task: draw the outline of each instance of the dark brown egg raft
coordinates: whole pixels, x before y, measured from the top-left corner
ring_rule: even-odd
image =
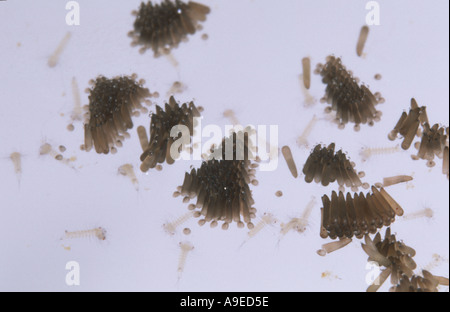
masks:
[[[353,198],[349,192],[346,196],[341,192],[337,193],[333,191],[330,200],[327,195],[322,196],[323,208],[321,209],[322,215],[321,228],[320,237],[325,238],[330,237],[331,239],[342,238],[351,238],[354,236],[359,239],[368,233],[375,233],[384,226],[388,226],[395,221],[395,215],[402,216],[404,211],[397,202],[382,188],[379,190],[372,186],[372,194],[354,193]]]
[[[388,134],[388,139],[392,141],[396,139],[399,133],[403,137],[403,141],[401,145],[402,149],[406,150],[409,149],[414,139],[418,132],[419,125],[426,123],[428,123],[428,119],[425,106],[419,107],[415,99],[413,97],[411,100],[411,107],[409,113],[403,112],[400,118],[392,131]]]
[[[448,279],[439,276],[435,276],[426,270],[422,270],[422,276],[416,275],[409,277],[405,274],[400,277],[397,285],[391,287],[389,291],[392,292],[438,292],[438,286],[441,285],[448,286]]]
[[[115,146],[121,146],[124,136],[128,136],[127,130],[133,128],[133,123],[131,118],[134,111],[143,108],[141,104],[150,94],[149,90],[143,87],[144,79],[136,83],[137,74],[130,76],[118,76],[111,79],[101,76],[89,82],[94,86],[86,91],[89,93],[89,110],[84,128],[85,132],[85,150],[90,151],[93,145],[97,153],[102,153],[107,154],[111,151],[116,151]]]
[[[177,139],[170,136],[171,131],[174,126],[181,125],[188,127],[190,136],[194,135],[194,130],[195,122],[194,117],[200,117],[200,114],[192,100],[190,103],[184,103],[180,106],[172,96],[165,105],[164,111],[160,106],[156,105],[156,112],[151,115],[150,130],[150,139],[147,147],[140,157],[142,163],[140,167],[141,171],[146,172],[151,168],[155,168],[158,163],[164,163],[173,164],[175,160],[172,157],[170,152],[172,144],[181,137],[181,132]],[[184,145],[180,145],[179,153],[180,151],[188,146]]]
[[[377,233],[373,240],[367,234],[365,237],[365,244],[362,244],[362,247],[369,257],[367,261],[376,263],[381,267],[385,267],[378,278],[374,282],[367,290],[369,292],[376,292],[390,276],[392,285],[394,285],[389,291],[407,292],[412,291],[437,291],[438,285],[448,285],[449,279],[442,277],[433,275],[426,270],[422,270],[422,276],[418,276],[413,273],[417,266],[413,258],[416,254],[416,251],[402,242],[397,240],[395,235],[391,234],[391,229],[387,227],[384,240],[381,239],[380,233]]]
[[[381,116],[381,112],[375,109],[375,105],[381,102],[382,97],[374,96],[372,93],[364,84],[358,85],[358,78],[353,77],[352,73],[345,68],[340,59],[333,56],[327,56],[326,65],[318,64],[315,73],[319,73],[322,77],[322,82],[327,84],[324,100],[332,106],[326,110],[336,112],[336,122],[339,124],[339,128],[344,128],[347,123],[351,122],[355,124],[355,129],[357,132],[360,128],[360,124],[366,124],[373,125],[375,121],[379,121]]]
[[[327,147],[319,145],[315,147],[308,158],[303,168],[303,172],[305,176],[305,181],[310,184],[313,180],[317,183],[321,183],[324,187],[336,181],[342,187],[344,186],[352,188],[353,191],[357,191],[363,184],[354,169],[351,163],[344,153],[340,150],[335,153],[335,144],[333,143]],[[368,184],[364,186],[368,188]]]
[[[418,145],[418,149],[417,158],[423,159],[428,161],[427,164],[429,167],[433,167],[435,165],[434,160],[435,156],[442,159],[445,153],[445,148],[448,149],[447,142],[448,135],[444,133],[446,132],[445,127],[441,127],[437,124],[435,124],[431,127],[426,121],[423,125],[422,136],[420,143]],[[445,157],[443,162],[445,163]],[[446,165],[444,164],[443,167]],[[447,157],[448,160],[448,154]]]
[[[169,53],[171,48],[176,48],[180,42],[187,39],[187,36],[195,33],[199,23],[206,20],[206,16],[210,11],[209,7],[203,5],[195,2],[188,2],[187,4],[179,0],[171,1],[165,0],[160,3],[154,4],[150,1],[146,4],[142,2],[138,11],[134,11],[131,13],[137,17],[134,23],[134,30],[128,33],[133,39],[131,46],[141,45],[140,53],[144,53],[147,49],[152,49],[155,57],[161,56],[161,52]]]
[[[256,164],[252,164],[251,159],[253,158],[252,149],[249,144],[247,135],[244,136],[244,140],[236,139],[240,137],[235,133],[222,141],[222,151],[218,151],[223,155],[221,160],[213,159],[204,161],[199,169],[192,169],[190,173],[187,172],[182,186],[178,188],[180,193],[184,196],[183,202],[187,203],[190,199],[197,198],[196,204],[189,204],[189,210],[200,209],[194,212],[195,217],[204,216],[199,221],[200,226],[210,221],[210,227],[216,227],[220,221],[223,221],[222,229],[226,230],[234,220],[239,228],[244,228],[244,221],[251,230],[254,226],[250,219],[255,218],[256,208],[251,207],[254,203],[249,185],[253,181],[254,175],[254,169]],[[233,147],[233,156],[232,160],[226,160],[225,155],[225,149],[228,143],[231,143]],[[244,158],[238,157],[238,151],[244,151]]]

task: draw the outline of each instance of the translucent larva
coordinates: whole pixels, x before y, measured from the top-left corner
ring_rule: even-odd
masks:
[[[367,39],[368,38],[369,30],[368,26],[364,25],[361,29],[359,37],[357,43],[356,51],[358,56],[362,57],[364,47]]]
[[[300,147],[304,146],[306,147],[308,146],[308,142],[307,139],[309,136],[318,119],[317,119],[315,115],[314,115],[305,128],[302,133],[297,139],[297,145]]]
[[[18,179],[20,185],[20,179],[22,171],[21,158],[21,154],[17,152],[13,152],[12,154],[11,152],[10,158],[12,162],[14,167],[14,171]]]
[[[392,154],[398,152],[402,151],[401,150],[398,145],[394,147],[376,148],[370,148],[366,147],[364,148],[360,151],[360,155],[363,161],[367,161],[370,157],[377,155]]]
[[[184,271],[185,266],[188,253],[194,249],[194,246],[189,242],[181,242],[180,241],[179,246],[181,250],[178,263],[178,270],[177,268],[178,275],[178,279],[180,279],[182,274]]]
[[[175,81],[169,90],[168,89],[167,96],[170,97],[172,95],[179,93],[181,93],[187,89],[187,87],[182,83],[178,81]]]
[[[129,164],[124,164],[118,168],[118,173],[129,178],[135,187],[137,191],[139,187],[138,179],[136,177],[134,170],[133,165]]]
[[[256,235],[267,225],[271,225],[275,224],[277,220],[276,219],[271,213],[265,213],[261,219],[248,233],[248,238],[243,242],[241,246],[247,242],[248,240],[252,238]]]
[[[74,231],[65,231],[65,239],[86,238],[90,238],[94,237],[100,240],[105,240],[106,238],[106,230],[101,227],[100,227],[88,230]]]
[[[223,116],[227,118],[232,124],[233,126],[237,125],[241,124],[240,123],[235,114],[233,110],[229,109],[228,109],[223,112]]]
[[[289,146],[283,146],[282,149],[282,153],[284,157],[290,171],[294,178],[297,178],[298,176],[297,168],[295,163],[290,149]]]
[[[403,219],[406,220],[411,220],[421,218],[433,218],[434,214],[434,211],[430,208],[425,208],[418,211],[409,213],[403,216]]]
[[[61,41],[58,46],[48,60],[48,66],[50,67],[54,67],[57,65],[59,58],[61,54],[65,48],[71,36],[71,32],[67,32],[63,39]]]
[[[170,235],[174,235],[178,227],[183,224],[195,215],[193,211],[190,211],[179,217],[175,220],[171,222],[163,224],[163,227],[164,231]]]

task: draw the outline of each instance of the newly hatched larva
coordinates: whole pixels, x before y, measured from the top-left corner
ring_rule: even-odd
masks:
[[[129,178],[137,190],[138,190],[139,184],[136,176],[134,170],[133,165],[129,164],[124,164],[118,168],[118,173]]]
[[[71,32],[67,32],[63,39],[61,41],[56,49],[53,53],[48,60],[48,66],[50,67],[54,67],[57,65],[59,58],[61,54],[65,48],[71,36]]]
[[[311,94],[307,88],[305,87],[304,76],[305,75],[301,74],[299,76],[300,83],[300,87],[303,94],[304,99],[303,103],[304,107],[310,107],[317,103],[317,99],[313,96]]]
[[[264,213],[264,214],[259,222],[248,232],[248,236],[246,240],[243,242],[241,246],[245,244],[248,240],[252,238],[256,235],[267,225],[272,225],[276,223],[277,221],[275,217],[270,213]]]
[[[167,93],[167,97],[169,97],[172,95],[179,93],[181,93],[187,89],[186,85],[185,85],[181,82],[177,81],[176,80],[168,91]]]
[[[192,243],[185,241],[187,242],[181,242],[180,241],[179,246],[181,250],[179,258],[178,267],[177,272],[178,270],[178,279],[180,279],[185,267],[187,257],[188,253],[194,249],[194,247],[192,244]]]
[[[298,176],[297,168],[295,163],[290,149],[289,146],[283,146],[282,149],[282,153],[284,157],[290,171],[294,178],[297,178]]]
[[[235,114],[233,110],[229,109],[228,109],[223,112],[223,116],[227,118],[232,124],[233,126],[237,125],[241,124],[240,123]]]
[[[306,57],[302,59],[303,78],[304,85],[306,89],[308,89],[310,88],[311,76],[311,65],[310,58],[308,57]]]
[[[296,231],[299,233],[304,233],[306,230],[309,223],[309,219],[313,208],[316,203],[316,202],[315,198],[312,198],[305,208],[300,218],[291,218],[289,222],[285,224],[286,223],[281,223],[280,226],[281,228],[280,233],[280,237],[278,241],[278,245],[279,244],[281,240],[286,234],[292,230]]]
[[[385,187],[401,183],[410,181],[414,180],[412,176],[404,175],[397,175],[399,176],[387,177],[383,178],[383,187]]]
[[[356,51],[358,56],[362,57],[364,47],[367,39],[368,38],[369,30],[368,26],[364,25],[361,29],[359,37],[357,43]]]
[[[308,146],[308,142],[307,139],[309,136],[318,119],[317,119],[316,115],[314,115],[311,120],[310,120],[300,136],[297,139],[297,145],[300,147],[304,146],[306,147]]]
[[[18,179],[20,185],[20,179],[22,171],[21,158],[21,154],[17,152],[13,152],[12,154],[11,152],[10,158],[13,163],[14,167],[14,171]]]
[[[148,147],[149,141],[147,134],[147,132],[144,126],[138,126],[137,128],[137,132],[141,147],[144,152]]]
[[[419,218],[433,218],[434,214],[434,211],[430,208],[425,208],[416,212],[412,212],[405,215],[403,217],[404,220],[411,220]]]
[[[178,227],[183,224],[187,221],[194,216],[194,211],[190,211],[179,217],[175,220],[171,222],[163,224],[163,227],[164,231],[170,235],[174,235]]]
[[[367,161],[370,157],[377,155],[393,154],[394,153],[400,152],[401,150],[398,145],[394,147],[376,148],[371,148],[367,147],[363,148],[360,152],[360,156],[361,156],[363,161]]]
[[[342,248],[346,246],[353,241],[352,240],[351,238],[344,238],[337,241],[334,241],[329,243],[323,244],[321,249],[317,251],[317,254],[321,256],[325,256],[325,255],[335,251]]]
[[[65,231],[65,235],[64,237],[65,239],[86,238],[90,238],[95,237],[100,240],[105,240],[106,238],[106,230],[101,227],[100,227],[88,230],[74,231]]]

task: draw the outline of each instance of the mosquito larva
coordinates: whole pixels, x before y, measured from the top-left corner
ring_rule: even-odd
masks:
[[[411,220],[424,217],[425,218],[432,218],[434,215],[434,211],[430,208],[425,208],[416,212],[412,212],[405,215],[403,217],[404,220]]]
[[[326,244],[323,244],[321,249],[317,251],[317,254],[321,256],[325,256],[325,255],[335,251],[344,247],[348,245],[353,240],[350,238],[343,238],[343,239],[336,241],[331,242]]]
[[[371,157],[375,155],[390,154],[392,154],[400,151],[400,149],[398,145],[394,147],[378,148],[369,148],[367,147],[362,149],[360,153],[360,157],[361,156],[363,161],[366,161]]]
[[[306,57],[302,59],[302,60],[303,80],[305,88],[308,89],[310,88],[311,76],[311,65],[310,58],[308,57]]]
[[[58,46],[54,52],[50,57],[48,60],[48,65],[49,67],[53,67],[57,65],[60,55],[63,51],[69,40],[71,36],[71,32],[67,32],[63,39],[61,41]]]
[[[270,213],[264,213],[264,214],[259,222],[255,225],[252,224],[253,228],[252,227],[248,233],[248,236],[246,240],[241,244],[241,246],[245,244],[248,240],[252,238],[256,235],[267,225],[273,225],[277,221],[275,217]]]
[[[397,175],[399,176],[387,177],[383,178],[383,187],[385,187],[401,183],[410,181],[414,180],[412,176],[404,175]]]
[[[22,171],[21,158],[21,154],[17,152],[13,152],[12,154],[11,152],[10,158],[12,162],[14,167],[14,171],[19,181],[19,185],[20,183],[20,178]]]
[[[369,30],[368,26],[364,25],[361,29],[359,37],[357,42],[357,46],[356,49],[357,55],[361,57],[362,55],[365,44],[368,37]]]
[[[137,190],[138,190],[138,181],[135,174],[133,166],[130,164],[124,164],[118,168],[118,173],[129,178]]]
[[[241,124],[239,122],[239,121],[236,116],[233,110],[229,109],[228,109],[223,112],[223,116],[227,118],[232,124],[233,126]]]
[[[308,147],[308,143],[307,139],[309,136],[318,119],[317,120],[316,115],[314,115],[305,128],[302,133],[297,139],[297,144],[299,147],[304,146]]]
[[[178,270],[178,279],[182,278],[181,277],[182,272],[183,273],[187,257],[188,253],[194,249],[194,246],[189,242],[180,242],[179,245],[181,252],[179,258],[178,267],[177,272]]]
[[[168,233],[170,235],[174,235],[177,228],[195,215],[193,211],[189,211],[172,222],[163,224],[163,228],[167,234]]]
[[[294,178],[297,178],[298,176],[297,168],[295,163],[290,149],[289,146],[283,146],[282,149],[282,153],[284,157],[290,171]]]
[[[99,239],[100,240],[105,240],[106,238],[106,230],[101,227],[100,227],[88,230],[75,231],[69,232],[70,231],[65,231],[65,237],[66,239],[85,238],[95,237]]]

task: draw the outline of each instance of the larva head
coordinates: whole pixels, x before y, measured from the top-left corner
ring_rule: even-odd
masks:
[[[105,229],[101,227],[100,226],[97,230],[97,234],[96,235],[99,240],[105,240],[106,238],[106,233],[107,233]]]
[[[194,247],[191,242],[187,241],[183,241],[185,242],[180,242],[179,245],[183,252],[184,251],[190,251],[194,249]]]

